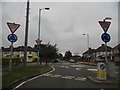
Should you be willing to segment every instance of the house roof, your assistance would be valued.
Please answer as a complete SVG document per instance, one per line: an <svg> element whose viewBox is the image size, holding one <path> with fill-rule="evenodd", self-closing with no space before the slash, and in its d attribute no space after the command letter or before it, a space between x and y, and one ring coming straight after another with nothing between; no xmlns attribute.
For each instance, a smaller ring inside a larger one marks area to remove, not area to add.
<svg viewBox="0 0 120 90"><path fill-rule="evenodd" d="M85 54L89 52L90 53L92 53L96 51L95 49L88 48L90 49L86 51L82 54Z"/></svg>
<svg viewBox="0 0 120 90"><path fill-rule="evenodd" d="M120 44L119 44L114 47L112 48L115 49L120 49Z"/></svg>
<svg viewBox="0 0 120 90"><path fill-rule="evenodd" d="M103 43L101 46L96 49L96 52L104 52L106 47ZM107 51L109 52L113 49L111 47L107 46Z"/></svg>
<svg viewBox="0 0 120 90"><path fill-rule="evenodd" d="M89 53L100 52L104 52L105 50L105 45L103 43L101 46L96 49L93 49L89 48ZM111 47L107 46L107 51L109 52L113 49ZM88 50L83 53L84 54L88 53L88 52Z"/></svg>
<svg viewBox="0 0 120 90"><path fill-rule="evenodd" d="M24 46L17 46L19 47L15 47L14 46L13 51L24 51ZM2 51L6 52L9 51L10 51L10 47L8 48L6 48L2 47ZM29 46L27 47L27 51L35 51L35 49Z"/></svg>

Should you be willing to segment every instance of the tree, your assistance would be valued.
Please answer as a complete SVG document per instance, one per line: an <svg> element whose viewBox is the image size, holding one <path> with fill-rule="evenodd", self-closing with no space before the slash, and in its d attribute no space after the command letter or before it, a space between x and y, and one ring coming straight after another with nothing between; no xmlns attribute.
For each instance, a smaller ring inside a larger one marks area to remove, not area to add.
<svg viewBox="0 0 120 90"><path fill-rule="evenodd" d="M58 57L58 49L56 47L56 43L55 45L51 45L50 43L46 44L41 44L40 47L41 48L40 51L39 55L41 59L44 59L47 65L47 62L51 60L52 59L54 59ZM35 45L35 47L36 47L36 46Z"/></svg>
<svg viewBox="0 0 120 90"><path fill-rule="evenodd" d="M68 60L72 57L72 53L70 51L66 51L65 54L64 58L67 60Z"/></svg>

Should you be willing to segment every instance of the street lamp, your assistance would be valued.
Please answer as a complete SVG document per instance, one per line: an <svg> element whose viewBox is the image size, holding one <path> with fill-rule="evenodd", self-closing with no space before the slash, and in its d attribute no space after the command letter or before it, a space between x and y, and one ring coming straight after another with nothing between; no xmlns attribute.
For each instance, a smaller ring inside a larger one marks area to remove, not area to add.
<svg viewBox="0 0 120 90"><path fill-rule="evenodd" d="M41 15L41 11L44 10L50 10L50 8L43 8L39 9L39 23L38 27L39 25L38 30L38 40L40 40L40 24L41 18L40 20ZM37 62L39 65L39 49L38 52L38 58ZM40 43L39 42L39 44L40 44ZM40 45L39 46L40 48Z"/></svg>
<svg viewBox="0 0 120 90"><path fill-rule="evenodd" d="M88 62L89 60L89 34L84 34L82 35L87 35L88 45Z"/></svg>
<svg viewBox="0 0 120 90"><path fill-rule="evenodd" d="M43 9L39 9L39 21L38 34L38 40L40 40L40 24L41 18L40 20L41 14L41 10L50 10L50 8L41 8Z"/></svg>

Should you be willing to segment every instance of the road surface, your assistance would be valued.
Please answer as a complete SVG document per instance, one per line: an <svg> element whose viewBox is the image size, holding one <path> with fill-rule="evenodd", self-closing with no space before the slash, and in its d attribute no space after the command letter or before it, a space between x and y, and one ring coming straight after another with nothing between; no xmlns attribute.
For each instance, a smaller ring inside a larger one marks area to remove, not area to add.
<svg viewBox="0 0 120 90"><path fill-rule="evenodd" d="M75 63L71 63L66 61L60 61L59 63L55 63L49 64L55 68L55 70L53 72L44 74L37 78L33 80L31 80L25 83L18 86L18 90L20 88L117 88L118 86L119 85L105 84L98 84L93 82L86 77L91 76L95 76L97 73L97 68L96 66L92 66Z"/></svg>

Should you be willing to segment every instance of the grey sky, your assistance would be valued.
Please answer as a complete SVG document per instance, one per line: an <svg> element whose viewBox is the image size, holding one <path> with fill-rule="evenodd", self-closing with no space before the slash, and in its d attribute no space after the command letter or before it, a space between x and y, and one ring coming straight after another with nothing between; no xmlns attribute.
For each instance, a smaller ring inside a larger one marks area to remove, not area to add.
<svg viewBox="0 0 120 90"><path fill-rule="evenodd" d="M29 28L28 45L29 45L33 47L38 36L38 12L39 8L43 8L48 7L51 9L49 11L43 10L42 9L41 21L41 25L40 37L43 42L41 43L46 43L50 42L52 45L57 44L57 48L58 47L60 52L65 53L65 51L69 50L73 53L77 53L81 54L85 51L87 50L87 36L83 36L83 33L89 34L90 42L90 47L95 49L99 47L102 43L104 43L101 39L101 34L104 32L98 23L99 20L103 20L106 17L110 17L112 18L111 22L112 22L108 32L110 34L111 38L110 42L107 44L112 47L113 47L118 44L118 3L116 2L42 2L31 2L30 5L30 19ZM11 33L6 23L7 22L13 22L21 24L20 28L14 33L18 36L18 41L14 43L14 46L24 45L25 24L26 7L26 3L24 2L2 2L2 46L6 47L10 47L10 43L7 39L7 35Z"/></svg>

